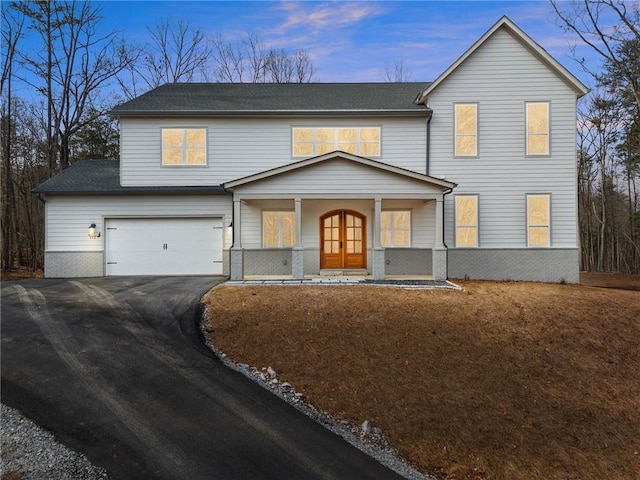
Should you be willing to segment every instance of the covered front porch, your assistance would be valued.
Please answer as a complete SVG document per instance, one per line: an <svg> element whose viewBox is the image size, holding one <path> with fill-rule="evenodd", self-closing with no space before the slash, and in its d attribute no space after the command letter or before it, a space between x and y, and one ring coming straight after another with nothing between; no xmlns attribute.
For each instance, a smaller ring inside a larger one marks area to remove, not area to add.
<svg viewBox="0 0 640 480"><path fill-rule="evenodd" d="M443 280L447 278L447 252L443 242L443 198L456 184L342 152L336 152L320 157L316 157L231 182L224 186L233 193L233 244L230 250L230 280L259 279L300 279L327 276L358 276L379 280L393 278L409 278Z"/></svg>

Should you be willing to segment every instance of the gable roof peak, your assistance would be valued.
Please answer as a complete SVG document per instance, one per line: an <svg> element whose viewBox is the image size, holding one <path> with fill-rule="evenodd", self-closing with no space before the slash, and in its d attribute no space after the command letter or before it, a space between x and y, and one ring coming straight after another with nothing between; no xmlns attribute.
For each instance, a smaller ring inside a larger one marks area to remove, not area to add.
<svg viewBox="0 0 640 480"><path fill-rule="evenodd" d="M323 163L334 160L339 160L361 165L381 171L429 183L444 189L455 188L457 184L443 178L439 178L423 174L396 166L377 161L370 158L357 155L338 150L321 155L311 157L234 180L227 182L223 185L225 189L233 190L236 187L262 180Z"/></svg>
<svg viewBox="0 0 640 480"><path fill-rule="evenodd" d="M499 30L505 30L543 63L553 71L570 87L575 91L578 97L580 97L588 93L588 88L527 34L507 16L504 15L488 30L445 71L423 91L419 99L419 102L426 105L428 95L432 92L451 74L490 38Z"/></svg>

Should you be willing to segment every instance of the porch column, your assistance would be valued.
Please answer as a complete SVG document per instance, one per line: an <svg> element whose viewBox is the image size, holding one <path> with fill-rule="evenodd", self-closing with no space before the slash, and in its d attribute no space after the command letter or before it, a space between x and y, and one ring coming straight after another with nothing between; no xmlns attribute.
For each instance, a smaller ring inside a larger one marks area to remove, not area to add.
<svg viewBox="0 0 640 480"><path fill-rule="evenodd" d="M292 275L293 279L304 279L304 249L302 245L302 227L301 229L302 221L301 198L294 198L295 226L295 245L292 250Z"/></svg>
<svg viewBox="0 0 640 480"><path fill-rule="evenodd" d="M382 198L375 198L374 201L375 208L374 209L374 225L373 227L374 239L372 265L372 272L374 279L384 279L385 275L385 251L381 244L381 226Z"/></svg>
<svg viewBox="0 0 640 480"><path fill-rule="evenodd" d="M244 278L243 252L241 238L241 199L234 197L233 202L233 244L230 250L230 280L243 280Z"/></svg>
<svg viewBox="0 0 640 480"><path fill-rule="evenodd" d="M436 199L435 206L436 210L435 233L435 240L432 252L432 273L434 280L447 280L447 251L444 245L443 224L444 226L443 209L443 195L441 195Z"/></svg>

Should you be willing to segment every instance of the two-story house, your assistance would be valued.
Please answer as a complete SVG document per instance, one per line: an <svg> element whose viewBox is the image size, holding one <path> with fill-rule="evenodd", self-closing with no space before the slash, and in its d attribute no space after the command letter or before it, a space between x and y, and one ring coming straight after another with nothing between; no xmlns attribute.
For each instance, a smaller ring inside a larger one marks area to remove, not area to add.
<svg viewBox="0 0 640 480"><path fill-rule="evenodd" d="M166 84L113 109L121 128L120 161L93 160L78 163L34 189L46 203L45 276L52 277L170 274L225 274L234 279L262 276L297 278L331 272L368 274L376 278L417 276L578 282L579 269L576 163L576 99L587 92L586 87L505 16L432 83Z"/></svg>

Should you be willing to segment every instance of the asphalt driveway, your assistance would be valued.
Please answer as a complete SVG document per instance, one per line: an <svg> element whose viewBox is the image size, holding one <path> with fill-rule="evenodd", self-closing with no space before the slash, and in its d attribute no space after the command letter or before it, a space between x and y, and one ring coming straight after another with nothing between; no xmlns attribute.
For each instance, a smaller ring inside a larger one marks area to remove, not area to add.
<svg viewBox="0 0 640 480"><path fill-rule="evenodd" d="M227 368L204 346L198 334L199 297L222 279L215 277L130 277L68 280L35 280L2 283L1 374L1 400L51 432L63 443L87 456L93 463L106 468L111 478L118 479L293 479L395 479L402 478L240 374Z"/></svg>

